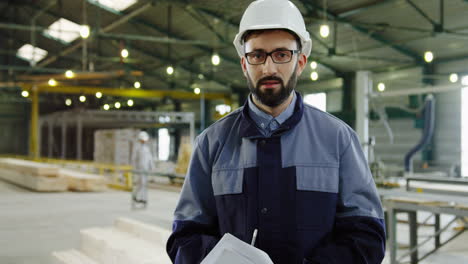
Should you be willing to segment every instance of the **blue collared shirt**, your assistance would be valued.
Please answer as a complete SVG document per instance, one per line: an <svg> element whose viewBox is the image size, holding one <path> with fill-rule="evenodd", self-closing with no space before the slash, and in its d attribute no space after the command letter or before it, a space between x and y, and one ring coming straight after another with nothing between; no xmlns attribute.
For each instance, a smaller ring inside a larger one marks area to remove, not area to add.
<svg viewBox="0 0 468 264"><path fill-rule="evenodd" d="M266 113L257 107L252 100L250 95L248 98L249 114L254 121L261 132L265 137L270 137L275 130L293 114L296 101L296 95L293 91L293 98L291 102L285 110L278 116L274 117Z"/></svg>

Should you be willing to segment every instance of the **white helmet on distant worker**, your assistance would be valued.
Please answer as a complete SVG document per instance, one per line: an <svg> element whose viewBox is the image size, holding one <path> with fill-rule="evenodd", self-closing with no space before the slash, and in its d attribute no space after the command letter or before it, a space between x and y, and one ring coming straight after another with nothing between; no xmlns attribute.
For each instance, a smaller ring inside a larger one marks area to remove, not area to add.
<svg viewBox="0 0 468 264"><path fill-rule="evenodd" d="M149 140L149 136L147 132L143 131L140 131L138 135L138 140L145 141L145 142Z"/></svg>
<svg viewBox="0 0 468 264"><path fill-rule="evenodd" d="M305 26L304 20L298 8L291 2L287 0L256 0L249 5L245 11L240 22L239 31L234 40L233 43L240 57L243 57L245 52L244 47L244 36L246 32L251 30L274 29L286 29L295 33L300 39L302 47L301 52L307 57L311 54L312 42L309 33Z"/></svg>

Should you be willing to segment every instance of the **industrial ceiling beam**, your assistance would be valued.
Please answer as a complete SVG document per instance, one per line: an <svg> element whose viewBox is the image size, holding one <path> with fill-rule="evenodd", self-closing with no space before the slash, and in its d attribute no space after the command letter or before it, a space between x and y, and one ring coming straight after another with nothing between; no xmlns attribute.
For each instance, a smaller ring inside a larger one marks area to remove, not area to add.
<svg viewBox="0 0 468 264"><path fill-rule="evenodd" d="M122 13L123 12L113 11L112 13L123 17L100 31L105 33L109 30L113 29L113 25L117 24L125 18L124 20L129 22L133 24L143 25L152 29L158 32L158 33L167 35L168 34L167 30L158 27L154 25L148 23L140 19L134 17L135 15L140 13L140 12L144 11L144 7L147 8L149 4L147 4L128 14ZM239 89L244 89L244 87L236 86L227 81L219 80L219 78L215 78L208 76L207 78L219 83L223 86L231 88L235 91ZM195 74L201 73L201 71L193 69L193 65L188 65L178 64L178 66L182 66L186 70ZM197 44L194 46L201 48L202 50L212 52L212 49L202 45ZM224 57L227 61L235 62L237 65L239 62L239 60L235 60ZM52 16L57 17L63 17L53 13L49 11L47 13ZM162 60L160 55L156 56L153 55L152 57L158 60ZM188 40L181 37L176 39L184 40ZM75 51L78 47L70 51L70 52ZM163 61L168 62L165 58ZM58 57L54 58L57 59Z"/></svg>
<svg viewBox="0 0 468 264"><path fill-rule="evenodd" d="M411 0L406 0L407 3L415 10L426 20L434 27L435 27L439 24L431 18L420 8Z"/></svg>
<svg viewBox="0 0 468 264"><path fill-rule="evenodd" d="M80 94L95 95L97 92L101 92L105 96L112 96L147 99L152 98L162 98L169 97L174 99L189 100L200 100L201 94L198 95L191 92L168 90L149 90L129 88L124 89L118 88L93 87L83 86L79 86L59 85L55 86L43 85L37 85L22 83L18 85L22 88L30 92L46 93L71 94ZM231 104L231 98L229 93L215 93L205 92L203 95L206 100L224 100L227 104Z"/></svg>
<svg viewBox="0 0 468 264"><path fill-rule="evenodd" d="M152 0L151 2L147 3L135 10L129 13L110 24L99 30L104 33L105 33L112 30L117 27L143 12L153 5L153 4ZM57 54L44 60L38 64L39 67L43 67L48 65L54 62L60 57L68 54L75 51L76 50L82 46L87 40L80 40L80 41L66 48Z"/></svg>
<svg viewBox="0 0 468 264"><path fill-rule="evenodd" d="M424 62L420 55L416 52L404 46L394 43L390 40L381 35L361 26L355 25L349 20L344 18L340 18L335 14L329 10L327 10L320 6L315 2L311 2L303 0L300 0L303 5L310 11L314 9L318 9L322 12L326 13L327 17L333 20L337 20L342 22L349 23L353 29L359 32L363 33L367 35L371 38L379 42L384 44L400 53L413 59L415 63L422 65L424 64Z"/></svg>
<svg viewBox="0 0 468 264"><path fill-rule="evenodd" d="M345 18L351 16L356 15L365 11L369 11L370 9L380 7L385 5L397 1L395 0L382 0L378 1L375 1L358 5L350 8L346 10L337 11L337 16L340 18Z"/></svg>

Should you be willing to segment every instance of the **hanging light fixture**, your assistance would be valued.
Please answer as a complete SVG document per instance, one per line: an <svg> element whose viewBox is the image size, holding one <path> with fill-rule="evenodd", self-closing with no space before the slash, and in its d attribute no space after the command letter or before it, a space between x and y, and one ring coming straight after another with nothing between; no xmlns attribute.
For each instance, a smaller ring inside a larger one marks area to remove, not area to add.
<svg viewBox="0 0 468 264"><path fill-rule="evenodd" d="M310 64L311 69L315 70L316 69L318 65L316 61L312 61Z"/></svg>
<svg viewBox="0 0 468 264"><path fill-rule="evenodd" d="M454 73L452 73L449 77L450 82L455 83L458 81L458 74Z"/></svg>
<svg viewBox="0 0 468 264"><path fill-rule="evenodd" d="M214 66L218 66L220 63L220 58L218 54L216 53L214 53L211 58L211 61Z"/></svg>
<svg viewBox="0 0 468 264"><path fill-rule="evenodd" d="M166 71L168 75L172 75L174 72L174 68L172 66L168 66L166 70Z"/></svg>
<svg viewBox="0 0 468 264"><path fill-rule="evenodd" d="M126 58L130 55L129 54L128 50L124 48L124 49L121 50L121 54L120 52L122 58Z"/></svg>
<svg viewBox="0 0 468 264"><path fill-rule="evenodd" d="M378 83L377 87L378 89L378 91L383 92L384 91L386 87L384 83L380 82L382 83Z"/></svg>
<svg viewBox="0 0 468 264"><path fill-rule="evenodd" d="M434 56L432 52L430 51L426 51L424 55L424 60L428 63L432 62L434 58Z"/></svg>
<svg viewBox="0 0 468 264"><path fill-rule="evenodd" d="M318 80L318 76L319 77L317 72L315 71L313 71L310 76L311 80L314 81Z"/></svg>
<svg viewBox="0 0 468 264"><path fill-rule="evenodd" d="M75 75L73 71L69 70L68 69L65 73L65 77L71 79L69 78L73 78Z"/></svg>
<svg viewBox="0 0 468 264"><path fill-rule="evenodd" d="M134 88L139 89L141 87L141 83L139 81L135 81L134 84Z"/></svg>

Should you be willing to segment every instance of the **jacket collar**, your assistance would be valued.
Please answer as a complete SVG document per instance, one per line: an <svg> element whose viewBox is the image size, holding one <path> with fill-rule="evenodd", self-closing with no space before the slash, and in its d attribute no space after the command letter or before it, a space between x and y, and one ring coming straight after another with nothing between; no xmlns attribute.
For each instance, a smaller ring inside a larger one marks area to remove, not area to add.
<svg viewBox="0 0 468 264"><path fill-rule="evenodd" d="M246 100L243 107L241 116L240 131L240 136L248 138L264 138L263 134L259 131L257 126L256 126L255 122L250 115L249 112L248 100ZM293 91L296 93L296 102L294 107L294 111L291 117L288 118L285 122L281 124L279 128L273 133L272 137L279 136L292 128L298 124L302 117L303 113L303 103L301 95L297 91Z"/></svg>

